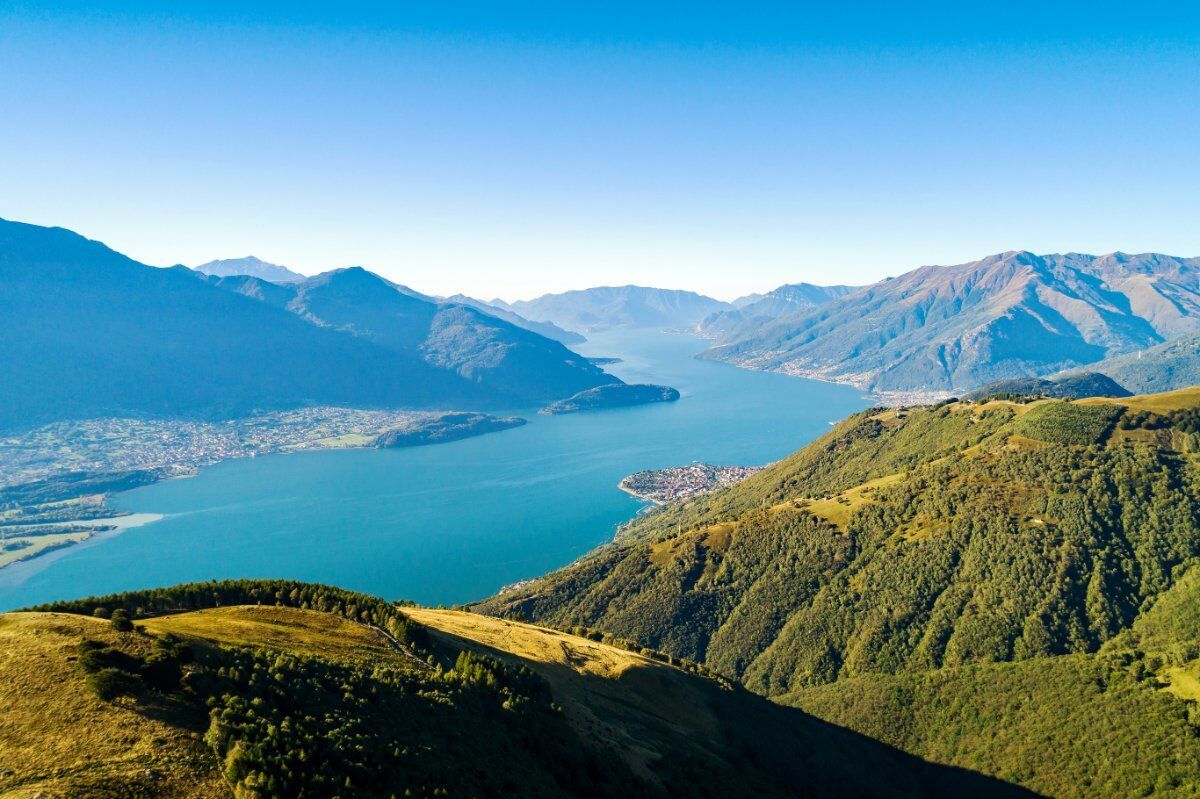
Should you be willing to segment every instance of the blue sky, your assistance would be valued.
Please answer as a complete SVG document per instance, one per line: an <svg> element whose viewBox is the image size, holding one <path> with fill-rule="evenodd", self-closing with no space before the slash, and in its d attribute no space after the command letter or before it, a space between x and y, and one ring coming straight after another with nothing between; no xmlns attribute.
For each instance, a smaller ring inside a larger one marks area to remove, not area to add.
<svg viewBox="0 0 1200 799"><path fill-rule="evenodd" d="M424 291L515 298L598 284L636 283L694 289L726 298L788 282L864 283L929 263L956 263L1007 249L1200 253L1200 7L1191 3L1045 3L841 4L561 3L286 4L160 3L1 4L0 14L0 217L69 227L151 264L194 263L250 253L309 273L357 263Z"/></svg>

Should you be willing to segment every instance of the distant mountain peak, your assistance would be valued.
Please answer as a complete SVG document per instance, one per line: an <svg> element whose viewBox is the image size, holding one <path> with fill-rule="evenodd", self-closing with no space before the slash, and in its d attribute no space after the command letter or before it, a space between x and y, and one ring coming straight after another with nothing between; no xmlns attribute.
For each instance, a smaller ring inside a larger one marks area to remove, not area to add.
<svg viewBox="0 0 1200 799"><path fill-rule="evenodd" d="M314 284L340 283L349 284L376 285L388 285L388 281L361 266L350 266L337 268L325 271L306 279L305 283Z"/></svg>
<svg viewBox="0 0 1200 799"><path fill-rule="evenodd" d="M858 287L841 285L823 286L805 282L799 282L780 286L763 294L754 294L734 300L733 307L708 315L696 327L696 333L704 338L719 339L736 335L738 331L745 330L792 313L819 306L855 291Z"/></svg>
<svg viewBox="0 0 1200 799"><path fill-rule="evenodd" d="M264 261L252 255L239 258L214 260L195 267L195 271L216 277L249 276L278 283L289 283L304 280L305 276L281 265Z"/></svg>

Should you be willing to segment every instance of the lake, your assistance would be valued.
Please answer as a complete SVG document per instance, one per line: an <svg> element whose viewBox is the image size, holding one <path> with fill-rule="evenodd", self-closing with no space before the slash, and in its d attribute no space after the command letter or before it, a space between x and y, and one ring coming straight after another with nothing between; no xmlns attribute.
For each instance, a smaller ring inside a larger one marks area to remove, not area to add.
<svg viewBox="0 0 1200 799"><path fill-rule="evenodd" d="M504 585L561 567L612 537L617 527L645 506L616 488L621 478L635 471L702 461L715 464L759 465L782 458L829 429L829 423L870 405L857 389L775 374L758 373L690 357L706 348L705 342L686 335L641 330L601 333L575 349L590 356L616 356L624 361L605 368L628 381L674 385L683 395L679 402L547 418L528 408L512 411L530 420L524 427L452 443L398 450L345 450L278 455L228 461L206 469L196 477L159 483L113 497L114 506L138 513L163 515L160 520L0 571L0 610L48 601L212 578L284 577L328 583L393 599L404 598L427 604L453 604L486 597Z"/></svg>

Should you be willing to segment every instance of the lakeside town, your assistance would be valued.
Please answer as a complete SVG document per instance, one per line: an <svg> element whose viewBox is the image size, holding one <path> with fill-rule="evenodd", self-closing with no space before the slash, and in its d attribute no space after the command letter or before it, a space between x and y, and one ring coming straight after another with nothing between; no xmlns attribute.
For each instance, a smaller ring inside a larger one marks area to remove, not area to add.
<svg viewBox="0 0 1200 799"><path fill-rule="evenodd" d="M311 407L214 422L164 419L106 418L56 423L0 439L0 488L49 478L71 472L123 472L137 470L163 470L166 476L182 476L225 459L299 450L367 446L381 434L392 430L413 428L441 414L411 411L365 410L331 407Z"/></svg>
<svg viewBox="0 0 1200 799"><path fill-rule="evenodd" d="M738 482L760 471L766 467L721 466L699 463L687 466L641 471L626 477L619 484L620 489L639 499L658 505L663 505L720 489Z"/></svg>

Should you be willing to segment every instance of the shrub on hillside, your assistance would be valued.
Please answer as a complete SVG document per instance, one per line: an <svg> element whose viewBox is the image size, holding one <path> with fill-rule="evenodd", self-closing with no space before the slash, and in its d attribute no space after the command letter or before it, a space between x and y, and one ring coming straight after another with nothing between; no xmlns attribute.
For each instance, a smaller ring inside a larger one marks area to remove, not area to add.
<svg viewBox="0 0 1200 799"><path fill-rule="evenodd" d="M87 675L86 682L89 688L102 700L111 701L119 696L136 693L140 687L141 682L138 676L129 672L114 667L106 667Z"/></svg>
<svg viewBox="0 0 1200 799"><path fill-rule="evenodd" d="M120 632L129 632L133 630L133 625L128 613L120 608L111 613L111 625L114 630Z"/></svg>

